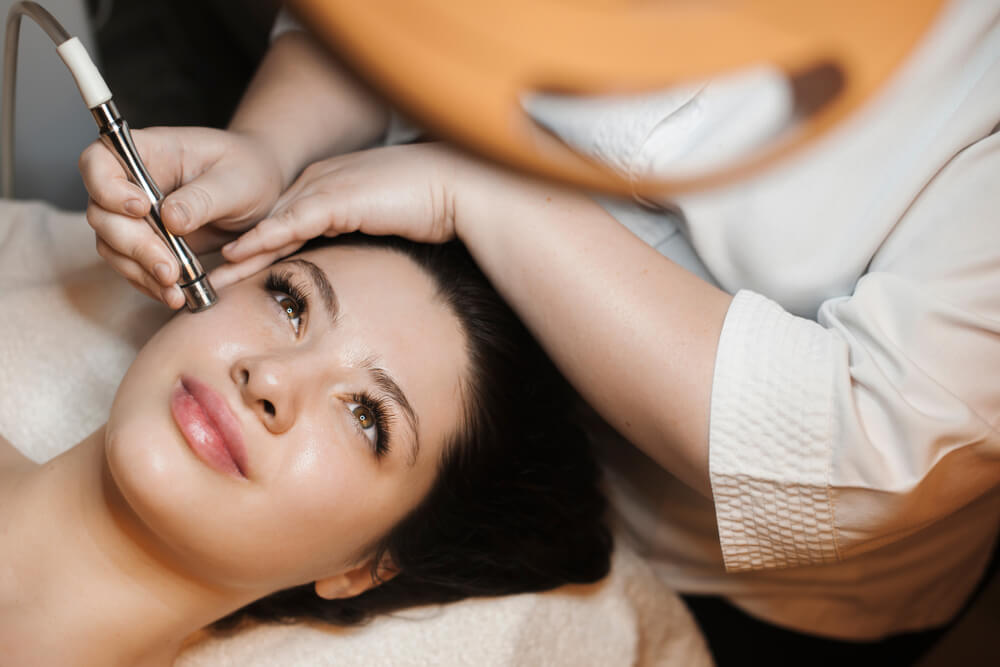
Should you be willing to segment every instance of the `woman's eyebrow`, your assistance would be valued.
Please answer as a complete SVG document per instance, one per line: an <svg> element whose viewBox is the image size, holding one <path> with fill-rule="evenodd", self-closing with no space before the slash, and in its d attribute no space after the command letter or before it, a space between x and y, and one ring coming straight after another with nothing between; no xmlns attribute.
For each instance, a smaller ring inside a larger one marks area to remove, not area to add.
<svg viewBox="0 0 1000 667"><path fill-rule="evenodd" d="M322 269L312 262L302 258L294 258L283 261L292 264L297 264L305 269L311 281L319 293L322 299L331 322L335 323L339 310L339 306L336 294L325 273Z"/></svg>
<svg viewBox="0 0 1000 667"><path fill-rule="evenodd" d="M412 442L407 459L408 466L412 467L416 462L420 449L420 444L417 426L418 419L411 405L402 389L390 374L378 365L378 358L369 358L362 364L369 372L376 386L394 401L403 413L413 435Z"/></svg>

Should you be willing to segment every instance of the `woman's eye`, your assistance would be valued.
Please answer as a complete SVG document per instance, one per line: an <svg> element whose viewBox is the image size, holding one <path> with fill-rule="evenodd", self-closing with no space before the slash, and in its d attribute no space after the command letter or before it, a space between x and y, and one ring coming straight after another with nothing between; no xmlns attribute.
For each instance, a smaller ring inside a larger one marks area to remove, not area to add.
<svg viewBox="0 0 1000 667"><path fill-rule="evenodd" d="M301 324L302 307L294 299L284 294L274 294L273 296L285 313L292 325L297 334Z"/></svg>
<svg viewBox="0 0 1000 667"><path fill-rule="evenodd" d="M372 409L367 406L356 403L347 403L348 408L354 417L358 426L362 432L373 444L377 445L378 441L377 418Z"/></svg>

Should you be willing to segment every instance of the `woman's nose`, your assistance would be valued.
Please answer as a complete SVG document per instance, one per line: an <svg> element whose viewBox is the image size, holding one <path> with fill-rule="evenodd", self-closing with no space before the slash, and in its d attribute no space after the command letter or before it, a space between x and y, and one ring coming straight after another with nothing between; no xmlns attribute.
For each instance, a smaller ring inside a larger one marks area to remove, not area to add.
<svg viewBox="0 0 1000 667"><path fill-rule="evenodd" d="M296 415L295 394L295 383L291 371L274 359L243 359L233 365L231 372L232 380L237 384L244 402L264 424L268 430L276 434L288 431L294 424Z"/></svg>

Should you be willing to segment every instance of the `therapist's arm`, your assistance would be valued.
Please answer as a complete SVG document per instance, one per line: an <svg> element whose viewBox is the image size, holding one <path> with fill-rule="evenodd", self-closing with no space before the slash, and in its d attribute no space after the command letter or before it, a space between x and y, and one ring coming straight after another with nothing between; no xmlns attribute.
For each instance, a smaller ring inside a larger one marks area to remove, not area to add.
<svg viewBox="0 0 1000 667"><path fill-rule="evenodd" d="M978 513L995 524L996 490L1000 484L1000 393L991 378L1000 377L1000 261L1000 227L996 223L996 174L1000 172L1000 134L992 133L950 159L899 221L850 295L834 296L820 307L816 321L792 315L776 303L746 290L731 298L647 248L586 197L486 166L439 145L412 145L354 153L310 167L285 194L275 213L222 252L233 264L218 270L219 284L249 274L314 237L358 230L436 243L459 236L568 377L603 416L666 469L713 498L725 564L732 571L819 565L876 549L920 533L963 569L994 535L950 520L960 512L967 523ZM920 542L900 543L903 551Z"/></svg>
<svg viewBox="0 0 1000 667"><path fill-rule="evenodd" d="M251 136L262 142L277 159L283 178L283 187L287 187L305 166L320 159L357 150L372 144L386 131L389 111L361 85L309 34L300 30L290 30L275 39L239 104L228 129Z"/></svg>
<svg viewBox="0 0 1000 667"><path fill-rule="evenodd" d="M498 191L485 183L475 196L483 202L477 215L456 216L456 231L490 279L526 323L568 379L612 426L666 469L698 491L710 497L708 444L710 403L716 350L731 296L665 258L628 231L588 197L508 175L502 176L510 185ZM496 195L507 188L521 193L517 197Z"/></svg>

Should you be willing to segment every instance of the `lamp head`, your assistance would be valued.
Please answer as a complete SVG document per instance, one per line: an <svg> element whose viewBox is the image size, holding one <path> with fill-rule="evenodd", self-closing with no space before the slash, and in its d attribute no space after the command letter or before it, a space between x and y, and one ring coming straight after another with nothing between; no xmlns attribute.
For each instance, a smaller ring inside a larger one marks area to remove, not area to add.
<svg viewBox="0 0 1000 667"><path fill-rule="evenodd" d="M356 3L321 0L291 0L290 5L308 27L379 92L430 130L488 158L520 170L593 189L629 194L662 193L701 188L743 178L829 130L870 97L888 78L932 22L944 0L700 0L665 0L645 2L614 0L374 0ZM723 75L764 63L785 74L795 98L795 121L765 148L713 172L683 179L629 182L608 167L584 157L534 123L521 104L534 93L578 96L623 95L655 91Z"/></svg>

